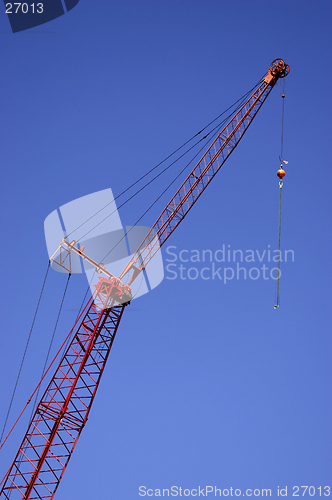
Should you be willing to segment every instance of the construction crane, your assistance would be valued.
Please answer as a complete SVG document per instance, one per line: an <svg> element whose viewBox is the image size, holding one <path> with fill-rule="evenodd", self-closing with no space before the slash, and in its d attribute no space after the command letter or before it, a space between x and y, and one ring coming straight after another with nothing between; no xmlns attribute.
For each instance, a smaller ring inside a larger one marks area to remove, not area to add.
<svg viewBox="0 0 332 500"><path fill-rule="evenodd" d="M76 248L75 241L69 242L63 239L57 253L57 263L65 267L70 260L71 252L75 252L85 259L104 275L100 277L94 293L87 303L78 321L72 329L72 340L66 349L54 374L36 408L15 458L4 479L0 495L0 499L53 499L80 435L87 421L92 404L124 311L132 298L130 286L185 217L236 147L279 78L284 78L289 72L289 66L281 59L276 59L272 63L267 74L256 87L252 94L228 122L187 177L163 211L118 278L106 271L103 265L95 262L86 255L83 248ZM130 278L127 285L122 281L125 276Z"/></svg>

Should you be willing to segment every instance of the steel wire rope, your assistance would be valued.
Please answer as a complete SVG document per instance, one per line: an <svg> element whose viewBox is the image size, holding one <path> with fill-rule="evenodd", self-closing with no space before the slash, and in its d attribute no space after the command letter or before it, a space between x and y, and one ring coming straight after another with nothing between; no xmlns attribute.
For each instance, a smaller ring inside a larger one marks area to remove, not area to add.
<svg viewBox="0 0 332 500"><path fill-rule="evenodd" d="M69 274L66 284L63 296L61 302L55 325L47 354L42 373L41 380L42 381L44 377L48 360L53 342L58 323L64 301L68 287L69 282L71 274ZM36 390L35 398L30 416L29 423L30 426L34 414L38 399L39 392L40 392L41 385L40 383L37 387L37 392ZM18 456L17 460L19 463L23 454L21 451ZM12 490L11 490L8 496L10 498ZM31 402L31 397L30 400Z"/></svg>
<svg viewBox="0 0 332 500"><path fill-rule="evenodd" d="M283 183L281 178L279 185L279 189L280 193L279 198L279 206L278 229L278 262L277 268L278 272L275 287L275 303L274 308L277 309L280 305L280 281L281 269L280 271L281 263L281 213L282 195L282 191ZM283 87L281 92L282 102L281 132L281 149L280 156L281 168L283 168L283 164L288 162L283 161L283 147L284 125L284 107L286 91L286 83L284 78L283 80ZM281 88L281 81L280 83L280 90Z"/></svg>
<svg viewBox="0 0 332 500"><path fill-rule="evenodd" d="M286 84L286 79L283 79L283 90L281 94L282 98L282 116L281 135L281 148L280 161L284 160L283 159L283 144L284 126L284 104L285 100Z"/></svg>
<svg viewBox="0 0 332 500"><path fill-rule="evenodd" d="M87 288L76 317L75 324L76 324L80 316L84 306L86 298L91 287L91 284L95 275L96 271L95 269L90 280L89 284ZM72 339L71 340L71 336L69 336L65 345L64 346L63 350L63 354L66 352ZM73 329L73 334L75 334L75 332Z"/></svg>
<svg viewBox="0 0 332 500"><path fill-rule="evenodd" d="M68 234L67 237L94 217L121 196L141 181L168 159L201 133L208 127L229 110L233 108L239 101L240 103L235 109L232 114L241 107L244 100L259 83L262 79L262 77L255 86L203 128L178 148L172 153L122 192L109 203L103 207L80 225ZM205 144L170 183L166 188L148 208L136 222L134 225L105 256L103 260L109 255L120 242L130 231L148 212L186 169L205 147L206 143ZM122 204L119 208L129 201L169 168L191 150L212 133L217 128L221 129L222 124L231 116L231 114L195 144L173 162L165 169L136 193ZM63 343L58 352L45 373L43 374L42 378L31 397L24 408L5 440L6 440L24 411L36 391L39 391L40 385L57 357L64 346L68 346L70 339L71 331ZM41 293L36 310L29 336L28 345L44 287L50 264L49 262ZM18 382L17 378L12 398L4 426L0 439L0 445L5 428ZM86 292L76 320L75 327L80 315L80 311L88 293L93 278L95 273L94 273ZM26 346L19 373L20 374L27 348ZM68 278L65 291L66 292L69 280ZM60 307L60 313L62 308L63 300ZM52 340L53 343L54 329ZM88 306L88 302L84 309ZM45 365L43 371L45 371ZM4 442L0 448L3 446Z"/></svg>
<svg viewBox="0 0 332 500"><path fill-rule="evenodd" d="M171 186L184 171L192 162L205 147L208 141L202 146L202 147L180 172L160 195L135 223L124 235L116 244L102 259L102 262L117 246L128 234L146 214L154 205L160 198ZM96 273L96 270L95 270L87 288L80 307L79 310L76 321L80 314L80 312L84 304L89 291L91 287L91 284ZM222 126L226 120L231 116L229 114L224 120L213 129L205 136L196 143L191 149L192 149L209 135L214 132L217 127L219 127L218 133L220 131ZM115 212L115 210L101 221L95 226L90 231L80 238L81 240L87 234L91 231ZM140 190L118 207L118 209L122 207L128 201L141 191ZM69 337L66 344L64 347L64 351L66 351L70 342L70 338ZM245 96L241 98L242 100L252 91L249 91ZM154 181L155 178L150 181L147 185ZM242 101L241 104L237 107L241 107ZM94 215L99 213L102 209ZM214 122L214 119L210 124ZM142 286L140 285L139 289ZM143 190L145 186L144 185ZM114 200L115 201L116 197ZM137 295L138 291L136 294Z"/></svg>
<svg viewBox="0 0 332 500"><path fill-rule="evenodd" d="M136 297L140 290L143 283L143 281L144 277L146 282L147 280L147 275L146 277L144 273L142 273L141 280L139 285L137 289L135 294L133 296L133 300Z"/></svg>
<svg viewBox="0 0 332 500"><path fill-rule="evenodd" d="M165 193L178 178L188 167L193 161L205 148L209 141L206 142L201 148L187 164L179 173L169 184L166 188L156 199L148 208L136 222L112 248L103 258L102 261L109 255L137 224ZM214 135L217 136L222 129L223 124L239 109L240 109L247 96L251 93L253 89L257 87L262 80L262 77L257 84L243 96L237 102L241 101L235 109L219 124L213 129L205 136L196 143L195 146L218 128L218 132ZM232 106L228 108L229 110Z"/></svg>
<svg viewBox="0 0 332 500"><path fill-rule="evenodd" d="M0 438L0 445L2 440L5 430L11 409L16 391L20 377L29 344L34 326L37 314L43 293L48 274L50 266L50 260L48 264L41 290L35 311L30 330L24 351L16 380L11 398L7 413L5 420Z"/></svg>
<svg viewBox="0 0 332 500"><path fill-rule="evenodd" d="M169 165L137 191L117 208L94 226L76 241L78 242L80 241L113 214L136 196L155 180L160 176L180 159L197 146L201 142L209 136L214 133L216 129L221 130L221 128L232 115L239 109L240 109L243 103L252 90L252 89L243 96L236 103L242 100L234 110L219 123L209 132L192 146ZM190 161L185 168L190 164L197 155L197 153ZM232 107L235 105L230 106L223 114ZM178 176L173 180L175 180L180 176ZM209 123L212 123L216 120L214 120ZM201 152L203 148L198 151ZM174 183L172 182L168 187ZM185 169L180 172L181 174ZM113 202L112 200L108 205ZM156 201L159 199L158 197Z"/></svg>
<svg viewBox="0 0 332 500"><path fill-rule="evenodd" d="M132 184L118 195L110 202L108 203L79 225L69 233L67 234L66 239L73 233L84 225L115 201L137 184L155 170L161 165L184 147L222 116L228 111L241 101L241 104L235 109L237 109L241 106L244 99L246 99L253 89L255 89L262 80L261 77L254 87L253 87L241 97L209 123L198 132L180 146L164 159L151 169L138 179ZM172 162L168 168L181 158L197 145L201 141L198 141L194 146L190 148L182 155L173 162ZM166 171L168 169L164 169L160 175ZM125 203L133 198L131 196ZM142 188L143 190L149 183ZM140 189L136 194L141 191ZM157 176L153 179L155 179L159 176ZM111 215L115 212L113 212L109 215Z"/></svg>
<svg viewBox="0 0 332 500"><path fill-rule="evenodd" d="M257 84L253 87L224 111L186 142L158 164L122 192L109 203L102 208L68 234L67 237L86 223L112 203L117 199L124 194L148 175L187 144L194 138L207 128L228 111L238 104L235 109L209 132L192 146L161 172L130 197L115 210L82 236L78 241L82 239L94 229L119 209L123 207L128 202L163 173L186 154L195 147L203 140L213 133L218 128L220 132L222 126L232 114L242 106L244 101L252 91L262 81L261 77ZM135 223L132 227L103 258L102 261L107 257L137 224L171 186L198 155L206 146L207 141L203 146L180 172L175 178ZM92 281L96 272L95 270L86 291L81 305L79 310L78 317L83 306L91 286ZM65 347L66 350L71 339L69 338Z"/></svg>
<svg viewBox="0 0 332 500"><path fill-rule="evenodd" d="M35 398L32 409L29 421L29 425L30 425L34 414L37 403L39 392L41 387L41 383L44 378L48 360L53 342L58 323L66 294L71 274L69 274L66 284L63 296L61 302L55 325L50 343L43 370L40 383L37 387L36 390ZM19 463L21 459L24 452L20 452L17 458L17 460ZM10 490L8 495L9 499L13 490ZM29 401L29 403L31 402L32 396ZM14 425L15 426L18 420L18 418ZM23 408L25 409L27 405ZM8 437L10 433L6 436Z"/></svg>
<svg viewBox="0 0 332 500"><path fill-rule="evenodd" d="M202 147L195 155L185 166L178 174L168 185L164 190L147 209L139 218L134 224L124 235L112 248L103 258L102 260L104 260L117 246L129 233L131 231L159 200L173 184L178 178L188 167L193 161L201 152L201 151L205 149L209 141L206 141L206 142ZM219 129L216 135L222 130L223 123L219 128Z"/></svg>
<svg viewBox="0 0 332 500"><path fill-rule="evenodd" d="M197 146L197 144L203 140L209 135L213 132L209 132L209 134L200 139L200 140L179 157L153 178L149 181L141 188L137 191L118 207L112 212L105 217L105 218L100 221L76 241L76 243L80 241L84 238L97 227L101 224L126 204L130 201L142 191L159 177L172 166L180 159L191 150Z"/></svg>
<svg viewBox="0 0 332 500"><path fill-rule="evenodd" d="M65 287L65 288L60 305L53 332L50 342L44 365L41 377L42 380L45 373L49 357L53 343L58 324L60 317L63 305L66 295L71 275L69 273L68 278ZM35 400L33 406L30 418L31 422L36 406L40 389L40 385L35 396Z"/></svg>
<svg viewBox="0 0 332 500"><path fill-rule="evenodd" d="M278 232L278 260L277 271L278 269L277 279L275 287L275 304L274 309L278 308L280 305L280 261L281 263L280 255L281 233L281 212L282 190L282 181L280 181L281 185L278 187L280 187L279 206L279 211Z"/></svg>
<svg viewBox="0 0 332 500"><path fill-rule="evenodd" d="M70 338L80 318L88 307L93 297L90 297L83 310L77 319L74 325L63 342L50 364L44 374L42 378L37 385L30 397L21 411L15 422L4 440L0 446L0 450L3 447L9 436L22 416L27 407L30 403L35 394L57 358ZM4 479L4 478L0 483L0 487ZM7 475L8 471L6 474Z"/></svg>
<svg viewBox="0 0 332 500"><path fill-rule="evenodd" d="M76 322L84 305L86 298L91 286L91 284L96 273L96 269L95 269L90 280L88 287L86 291L80 307L79 310L76 320Z"/></svg>

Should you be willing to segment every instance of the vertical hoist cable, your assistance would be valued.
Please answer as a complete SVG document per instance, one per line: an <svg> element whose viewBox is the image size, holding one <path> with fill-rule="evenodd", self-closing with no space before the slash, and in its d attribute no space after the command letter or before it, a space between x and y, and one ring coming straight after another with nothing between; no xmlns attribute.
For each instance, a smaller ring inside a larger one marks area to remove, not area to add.
<svg viewBox="0 0 332 500"><path fill-rule="evenodd" d="M282 102L282 114L281 133L281 152L280 157L281 165L282 167L283 161L283 143L284 125L284 104L285 100L284 100L286 93L285 95L286 89L286 82L284 78L283 81L283 88L281 92ZM281 84L281 79L280 81L280 86Z"/></svg>
<svg viewBox="0 0 332 500"><path fill-rule="evenodd" d="M275 291L275 303L274 308L277 309L280 305L280 277L281 273L280 269L281 257L280 249L281 235L281 213L282 191L283 183L280 179L279 186L280 195L279 198L279 212L278 233L278 262L277 271L278 269Z"/></svg>
<svg viewBox="0 0 332 500"><path fill-rule="evenodd" d="M281 272L280 268L281 260L281 212L282 192L283 182L282 180L285 174L283 167L284 163L288 163L283 160L283 145L284 123L284 113L285 83L285 79L283 79L283 88L281 92L282 102L282 112L281 135L281 145L280 160L281 164L277 174L279 178L279 209L278 232L278 264L277 269L278 271L276 284L275 289L275 302L274 309L277 309L280 305L280 280Z"/></svg>

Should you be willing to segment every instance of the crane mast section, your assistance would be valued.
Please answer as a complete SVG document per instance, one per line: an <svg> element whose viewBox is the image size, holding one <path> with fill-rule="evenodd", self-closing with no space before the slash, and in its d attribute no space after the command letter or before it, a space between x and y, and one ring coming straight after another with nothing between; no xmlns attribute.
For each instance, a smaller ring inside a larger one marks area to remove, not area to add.
<svg viewBox="0 0 332 500"><path fill-rule="evenodd" d="M250 97L230 120L218 135L201 159L190 173L163 211L145 238L120 276L121 280L132 268L134 272L129 282L131 284L173 232L184 218L236 147L271 91L273 86L267 76Z"/></svg>
<svg viewBox="0 0 332 500"><path fill-rule="evenodd" d="M52 499L63 475L65 469L87 420L99 383L122 316L125 305L114 303L114 285L119 281L100 278L93 300L91 298L81 322L74 335L36 409L11 468L8 472L0 495L1 499L21 500L34 499Z"/></svg>

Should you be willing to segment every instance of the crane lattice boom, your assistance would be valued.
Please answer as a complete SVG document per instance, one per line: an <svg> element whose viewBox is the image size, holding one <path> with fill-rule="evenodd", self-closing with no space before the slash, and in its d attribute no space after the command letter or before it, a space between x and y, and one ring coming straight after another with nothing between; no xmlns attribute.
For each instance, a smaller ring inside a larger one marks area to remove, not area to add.
<svg viewBox="0 0 332 500"><path fill-rule="evenodd" d="M129 271L133 271L130 283L135 279L184 218L226 160L238 144L277 81L288 74L289 68L282 59L276 59L271 65L269 72L247 101L225 126L167 205L147 236L143 241L118 279L114 277L100 278L93 295L81 315L79 327L74 326L72 339L36 409L14 460L4 479L0 494L0 498L14 500L53 499L66 467L87 419L125 307L130 299L130 289L120 281Z"/></svg>
<svg viewBox="0 0 332 500"><path fill-rule="evenodd" d="M162 246L184 218L236 147L269 94L278 79L287 75L290 68L280 59L276 59L271 65L269 72L258 87L235 115L228 122L190 173L163 211L141 244L120 276L121 280L129 271L134 270L129 284L131 284L150 261L158 250Z"/></svg>

